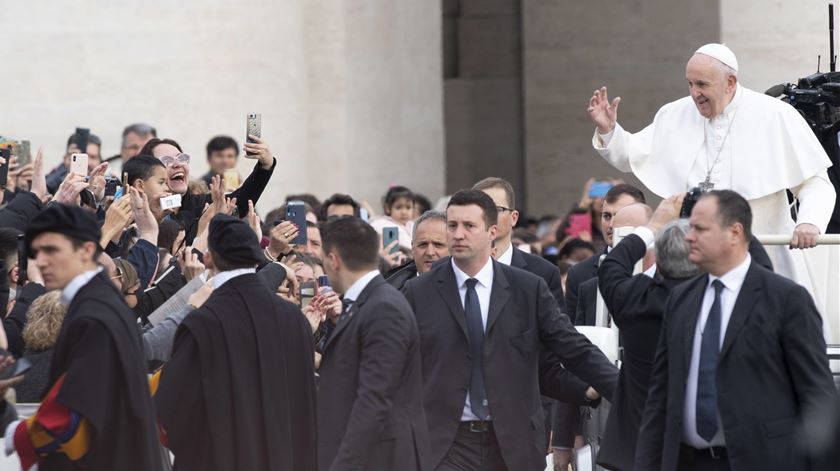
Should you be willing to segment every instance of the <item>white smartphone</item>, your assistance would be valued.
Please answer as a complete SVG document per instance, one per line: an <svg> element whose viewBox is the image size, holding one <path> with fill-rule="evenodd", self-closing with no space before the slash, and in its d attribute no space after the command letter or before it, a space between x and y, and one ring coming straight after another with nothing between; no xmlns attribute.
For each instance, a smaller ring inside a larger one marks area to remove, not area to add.
<svg viewBox="0 0 840 471"><path fill-rule="evenodd" d="M180 208L181 206L181 194L176 194L166 197L160 197L160 206L161 210L166 210Z"/></svg>
<svg viewBox="0 0 840 471"><path fill-rule="evenodd" d="M71 155L70 170L71 173L75 173L81 175L88 175L88 154L84 153L75 153Z"/></svg>

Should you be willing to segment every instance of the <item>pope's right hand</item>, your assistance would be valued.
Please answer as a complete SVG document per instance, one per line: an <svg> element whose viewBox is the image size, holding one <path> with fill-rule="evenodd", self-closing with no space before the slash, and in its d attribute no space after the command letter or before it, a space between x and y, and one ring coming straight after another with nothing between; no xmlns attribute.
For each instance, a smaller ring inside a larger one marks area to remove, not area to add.
<svg viewBox="0 0 840 471"><path fill-rule="evenodd" d="M621 98L617 97L610 102L608 96L607 87L602 87L598 90L595 90L590 100L588 110L591 119L597 128L599 133L603 135L609 133L615 128L617 117L617 109L620 102Z"/></svg>

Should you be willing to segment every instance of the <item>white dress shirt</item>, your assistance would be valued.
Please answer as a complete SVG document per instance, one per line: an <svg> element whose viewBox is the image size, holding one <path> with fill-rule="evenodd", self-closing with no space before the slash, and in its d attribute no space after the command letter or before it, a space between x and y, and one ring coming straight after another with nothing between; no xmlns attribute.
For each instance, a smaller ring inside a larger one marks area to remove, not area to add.
<svg viewBox="0 0 840 471"><path fill-rule="evenodd" d="M103 270L103 267L97 267L96 269L87 271L80 274L73 278L65 287L62 291L60 297L60 303L65 306L69 306L73 299L81 288L91 281L97 274Z"/></svg>
<svg viewBox="0 0 840 471"><path fill-rule="evenodd" d="M213 278L213 285L214 289L218 289L220 287L228 281L236 277L247 274L252 274L256 272L256 268L243 268L241 269L237 269L226 271L216 274Z"/></svg>
<svg viewBox="0 0 840 471"><path fill-rule="evenodd" d="M483 326L486 331L494 273L492 257L488 259L485 265L474 277L477 281L475 288L479 302L481 313ZM465 309L465 300L467 291L466 282L471 277L458 268L453 259L450 259L455 276L462 305ZM480 420L472 411L470 401L469 390L466 395L465 404L462 414L461 421L475 421Z"/></svg>
<svg viewBox="0 0 840 471"><path fill-rule="evenodd" d="M512 261L513 250L513 246L511 242L509 245L507 250L496 259L498 262L504 265L510 266Z"/></svg>
<svg viewBox="0 0 840 471"><path fill-rule="evenodd" d="M343 298L344 300L355 301L359 296L368 284L379 274L379 270L371 270L353 283L349 289L345 292Z"/></svg>
<svg viewBox="0 0 840 471"><path fill-rule="evenodd" d="M718 412L718 430L711 442L707 442L698 435L696 428L696 407L698 376L702 335L711 308L714 301L714 288L710 284L718 278L724 286L721 292L721 317L719 347L722 346L735 303L751 263L751 258L748 253L743 262L719 278L712 275L708 276L706 288L696 324L685 394L683 428L682 441L692 447L701 449L713 446L726 446L722 423Z"/></svg>

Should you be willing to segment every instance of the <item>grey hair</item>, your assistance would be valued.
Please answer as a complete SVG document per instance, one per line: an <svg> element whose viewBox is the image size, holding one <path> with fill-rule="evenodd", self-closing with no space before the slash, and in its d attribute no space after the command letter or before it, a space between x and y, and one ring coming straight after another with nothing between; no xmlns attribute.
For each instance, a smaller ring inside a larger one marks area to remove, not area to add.
<svg viewBox="0 0 840 471"><path fill-rule="evenodd" d="M693 263L688 260L690 248L688 242L684 239L690 228L688 219L680 219L671 222L662 227L656 238L656 259L657 269L663 277L674 279L685 279L701 274L700 269Z"/></svg>
<svg viewBox="0 0 840 471"><path fill-rule="evenodd" d="M142 123L135 123L126 127L123 132L122 136L124 141L128 134L133 133L139 136L146 136L150 135L156 138L156 129L148 124Z"/></svg>
<svg viewBox="0 0 840 471"><path fill-rule="evenodd" d="M445 224L446 220L446 215L444 212L435 210L429 210L422 214L415 222L413 226L412 242L413 244L416 235L417 230L421 224L427 220L431 219L443 221Z"/></svg>

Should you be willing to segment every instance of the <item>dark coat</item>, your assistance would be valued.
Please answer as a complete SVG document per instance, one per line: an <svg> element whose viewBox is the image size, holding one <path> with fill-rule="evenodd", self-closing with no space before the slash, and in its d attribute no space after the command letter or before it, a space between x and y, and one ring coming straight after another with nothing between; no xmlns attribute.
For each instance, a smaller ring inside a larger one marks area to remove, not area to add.
<svg viewBox="0 0 840 471"><path fill-rule="evenodd" d="M485 383L496 435L504 459L509 469L543 469L545 456L545 433L539 387L539 351L544 347L558 355L566 368L611 398L617 378L617 369L582 335L576 332L568 317L563 315L543 279L525 271L494 262L494 276L484 346ZM451 262L436 266L429 272L408 282L404 293L414 310L420 332L426 417L432 442L430 455L433 466L438 466L454 441L468 389L471 366L465 316Z"/></svg>
<svg viewBox="0 0 840 471"><path fill-rule="evenodd" d="M630 235L621 241L607 256L599 268L600 287L606 305L621 333L624 351L618 385L599 452L598 461L602 466L618 470L632 470L635 457L636 441L649 386L649 380L661 328L664 305L671 290L685 280L663 278L657 273L654 279L643 274L633 275L635 265L646 253L646 244L637 235Z"/></svg>
<svg viewBox="0 0 840 471"><path fill-rule="evenodd" d="M215 290L203 306L187 315L177 331L172 356L163 369L155 398L161 423L167 434L169 447L175 456L175 466L184 469L253 471L270 469L278 471L314 470L316 466L314 347L310 326L298 308L269 292L254 273L234 277Z"/></svg>
<svg viewBox="0 0 840 471"><path fill-rule="evenodd" d="M339 323L325 344L320 369L318 408L319 470L334 470L432 470L429 459L429 441L423 405L419 334L411 308L402 294L377 275L363 290L352 306L352 315Z"/></svg>
<svg viewBox="0 0 840 471"><path fill-rule="evenodd" d="M416 264L414 260L412 260L407 263L386 274L385 278L388 283L399 291L402 291L406 283L410 280L418 276Z"/></svg>
<svg viewBox="0 0 840 471"><path fill-rule="evenodd" d="M252 172L238 189L226 196L230 198L237 198L237 209L239 217L244 218L248 213L248 201L251 200L256 205L271 177L276 166L276 159L269 170L264 169L257 162ZM190 246L197 235L198 222L204 210L205 204L212 204L212 194L198 195L188 193L182 196L182 205L178 212L172 217L182 223L185 229L185 244Z"/></svg>
<svg viewBox="0 0 840 471"><path fill-rule="evenodd" d="M771 272L753 262L750 266L736 301L726 331L716 372L718 401L730 464L732 470L752 470L783 471L811 469L796 445L807 418L817 414L832 414L837 395L829 368L820 315L806 290L792 281ZM681 441L686 385L697 321L708 279L704 274L673 289L665 305L665 316L655 359L636 452L635 470L676 470Z"/></svg>
<svg viewBox="0 0 840 471"><path fill-rule="evenodd" d="M63 376L63 382L56 401L76 412L88 421L93 430L90 449L81 460L71 463L63 453L49 454L39 465L39 469L78 469L77 465L88 469L159 470L162 465L157 427L139 333L134 317L118 291L104 272L100 272L79 290L68 307L53 354L48 384L53 385Z"/></svg>
<svg viewBox="0 0 840 471"><path fill-rule="evenodd" d="M44 391L50 386L49 381L49 372L50 364L52 360L53 350L49 350L38 352L25 351L23 358L31 363L31 367L26 373L22 382L15 387L16 399L18 403L38 403L42 401L44 396Z"/></svg>

